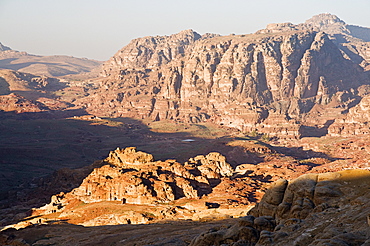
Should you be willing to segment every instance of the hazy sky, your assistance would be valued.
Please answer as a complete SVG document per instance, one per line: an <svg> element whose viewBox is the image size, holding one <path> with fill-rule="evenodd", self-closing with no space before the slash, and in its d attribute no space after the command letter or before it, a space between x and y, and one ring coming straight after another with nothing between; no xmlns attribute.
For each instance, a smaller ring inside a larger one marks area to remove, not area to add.
<svg viewBox="0 0 370 246"><path fill-rule="evenodd" d="M322 13L330 13L335 14L347 23L370 27L370 0L242 0L188 0L184 1L172 0L0 0L0 42L13 49L39 55L71 55L77 57L83 57L101 60L106 60L133 38L156 35L169 35L185 29L192 29L201 34L209 32L226 35L231 33L240 34L252 33L263 28L269 23L291 22L295 24L301 23L313 16Z"/></svg>

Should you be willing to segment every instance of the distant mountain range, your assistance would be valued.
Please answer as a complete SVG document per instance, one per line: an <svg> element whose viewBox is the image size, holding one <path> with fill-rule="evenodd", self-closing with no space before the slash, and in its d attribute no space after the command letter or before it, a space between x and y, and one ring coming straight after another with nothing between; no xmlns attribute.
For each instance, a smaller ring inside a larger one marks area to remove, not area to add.
<svg viewBox="0 0 370 246"><path fill-rule="evenodd" d="M101 65L100 61L91 60L84 58L79 58L68 56L42 56L29 54L25 52L21 52L13 50L9 47L5 46L0 43L0 69L8 69L15 70L20 72L31 73L35 75L42 75L47 76L54 77L84 73L90 72Z"/></svg>

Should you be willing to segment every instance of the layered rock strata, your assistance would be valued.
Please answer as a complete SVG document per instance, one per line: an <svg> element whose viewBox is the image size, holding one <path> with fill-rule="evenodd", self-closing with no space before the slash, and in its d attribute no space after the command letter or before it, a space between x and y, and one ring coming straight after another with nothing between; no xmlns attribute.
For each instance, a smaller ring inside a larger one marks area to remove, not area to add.
<svg viewBox="0 0 370 246"><path fill-rule="evenodd" d="M361 99L359 104L349 110L348 114L341 118L335 120L333 124L328 128L328 134L332 136L345 136L362 135L366 135L370 134L370 114L369 116L370 108L370 96L366 96Z"/></svg>
<svg viewBox="0 0 370 246"><path fill-rule="evenodd" d="M368 245L370 236L368 228L368 215L370 211L367 205L370 198L368 194L370 172L366 170L347 170L335 173L308 174L291 181L281 180L276 181L266 193L260 203L250 211L248 216L240 218L238 222L232 226L203 233L192 241L191 246L220 245L326 245Z"/></svg>
<svg viewBox="0 0 370 246"><path fill-rule="evenodd" d="M256 131L291 137L300 137L302 133L301 126L307 125L316 129L326 127L325 122L316 125L311 122L329 121L346 113L347 109L356 103L357 87L370 83L370 79L365 71L367 56L359 52L355 54L344 51L343 45L334 34L338 28L332 26L344 25L342 21L330 15L313 18L303 25L275 25L251 35L227 36L205 35L201 36L190 29L171 36L139 38L133 41L114 55L110 60L103 65L99 87L89 91L89 96L75 102L92 113L103 116L149 118L157 121L165 119L190 122L213 121L220 124L238 128L244 131ZM355 38L348 33L341 32L339 35L345 36L347 41L356 39L358 43L367 43L363 39ZM356 55L362 58L361 62L350 58ZM335 31L328 33L323 32L330 27ZM326 112L335 112L326 117Z"/></svg>
<svg viewBox="0 0 370 246"><path fill-rule="evenodd" d="M218 184L221 178L233 176L234 170L231 165L227 163L225 157L215 152L210 153L205 156L201 155L190 159L184 164L180 164L174 160L160 161L154 161L152 155L139 151L132 147L123 149L118 148L114 151L110 152L109 157L104 160L105 164L102 167L96 168L85 178L79 187L66 194L63 193L53 196L50 203L39 209L39 212L46 213L54 213L62 210L73 200L77 200L87 203L94 203L108 201L119 201L124 204L133 204L146 205L162 203L167 203L181 198L194 199L198 199L204 195L210 193L215 185Z"/></svg>

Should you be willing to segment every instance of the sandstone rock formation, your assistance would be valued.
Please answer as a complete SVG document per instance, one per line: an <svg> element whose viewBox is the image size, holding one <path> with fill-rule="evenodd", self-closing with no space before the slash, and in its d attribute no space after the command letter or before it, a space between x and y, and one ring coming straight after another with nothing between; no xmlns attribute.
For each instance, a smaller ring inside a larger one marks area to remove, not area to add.
<svg viewBox="0 0 370 246"><path fill-rule="evenodd" d="M304 175L293 181L279 180L272 184L271 188L267 191L262 200L255 208L250 211L248 216L240 218L236 224L227 228L206 232L195 238L190 245L193 246L214 245L320 245L367 245L370 236L367 223L369 194L365 191L369 188L370 173L368 170L347 170L342 172Z"/></svg>
<svg viewBox="0 0 370 246"><path fill-rule="evenodd" d="M330 38L345 55L346 58L351 60L367 70L369 69L370 56L369 55L370 28L351 25L347 24L341 19L334 15L326 13L327 14L320 14L312 17L304 23L296 25L289 23L285 23L269 24L266 29L258 31L257 33L274 33L288 31L304 30L309 29L320 32L324 32L329 35Z"/></svg>
<svg viewBox="0 0 370 246"><path fill-rule="evenodd" d="M7 94L11 92L27 91L38 90L42 89L43 90L54 90L61 89L63 86L58 79L52 78L45 76L39 76L27 73L23 73L7 69L0 69L0 94Z"/></svg>
<svg viewBox="0 0 370 246"><path fill-rule="evenodd" d="M65 192L53 196L50 203L38 209L33 209L33 213L30 217L23 211L19 214L9 209L4 209L2 219L7 215L12 222L16 217L21 222L4 228L25 228L21 230L8 229L0 233L0 241L9 244L23 238L29 243L49 244L54 243L64 244L78 243L83 245L92 242L92 238L106 243L114 230L114 244L126 239L122 243L126 245L137 243L139 238L125 235L128 227L120 227L119 224L144 224L151 223L154 227L168 228L164 222L170 223L170 228L177 228L186 220L192 221L188 228L193 233L191 238L205 231L193 241L193 245L243 245L294 244L295 240L303 245L320 245L320 242L333 244L340 240L347 243L353 240L357 246L363 244L368 234L362 229L370 212L367 207L369 180L369 151L364 146L370 141L366 138L356 142L354 138L336 139L332 137L330 139L320 138L311 139L307 138L292 142L302 144L306 141L316 146L318 150L327 143L334 148L331 153L339 160L331 161L326 158L315 157L321 154L299 148L285 149L262 144L255 140L235 140L229 143L241 156L243 149L248 152L244 159L256 164L242 164L233 168L222 155L215 152L190 158L184 165L174 160L155 161L151 155L132 148L116 149L103 161L97 161L91 166L76 170L64 169L57 172L48 179L44 179L33 195L18 194L26 201L33 199L41 193L52 192L55 187L62 187ZM306 172L326 172L330 170L340 170L354 166L354 160L363 164L355 166L363 170L348 170L337 173L311 173L294 180L290 180ZM183 241L179 238L189 238L188 230L173 235L176 244L168 245L189 245L190 239ZM145 231L145 240L162 240L153 235L149 236L150 225L144 229L143 225L136 225L135 234L140 227ZM245 217L246 213L259 200L266 188L265 183L276 181L270 185L261 202ZM239 217L238 222L232 221L213 221L220 219L230 218L230 216ZM97 233L102 227L92 228L104 225L105 234ZM208 223L199 224L195 221L212 221ZM259 158L251 158L253 151ZM73 225L83 225L88 227L77 227ZM312 141L322 142L321 146ZM63 221L68 221L68 225L63 225ZM353 156L362 153L357 159ZM35 236L29 239L30 233Z"/></svg>
<svg viewBox="0 0 370 246"><path fill-rule="evenodd" d="M366 135L370 134L370 114L369 116L370 108L370 96L364 96L361 100L359 104L349 110L345 117L336 119L332 125L328 129L328 134L332 136L345 136L362 135Z"/></svg>
<svg viewBox="0 0 370 246"><path fill-rule="evenodd" d="M168 36L145 37L132 40L129 44L119 51L109 60L103 64L102 71L102 76L107 77L113 74L123 73L120 71L127 69L154 69L163 65L167 64L173 60L176 60L186 55L189 51L196 40L209 38L217 35L209 35L207 34L202 36L192 30L185 30L180 33Z"/></svg>
<svg viewBox="0 0 370 246"><path fill-rule="evenodd" d="M40 112L44 110L43 106L39 103L35 103L19 95L17 95L13 93L6 95L1 95L0 98L0 111L7 111L5 112L13 111L18 113L29 112Z"/></svg>
<svg viewBox="0 0 370 246"><path fill-rule="evenodd" d="M89 90L89 96L76 101L76 104L84 107L90 112L99 116L149 118L157 121L165 119L188 122L212 121L219 124L238 128L248 132L254 131L287 137L297 138L304 134L302 128L306 126L318 131L326 129L329 122L344 114L357 100L359 86L370 83L370 79L367 73L368 59L366 48L355 48L367 46L365 35L356 35L346 29L350 27L336 16L324 14L314 17L303 24L279 24L271 25L255 34L226 36L210 35L200 35L190 29L170 36L156 37L147 37L136 39L118 52L103 65L99 87ZM368 29L364 28L362 32L367 33Z"/></svg>
<svg viewBox="0 0 370 246"><path fill-rule="evenodd" d="M67 86L58 79L45 76L39 76L28 73L24 73L6 69L0 69L0 110L7 111L14 111L18 113L31 112L37 112L51 110L64 110L72 105L60 100L52 93Z"/></svg>
<svg viewBox="0 0 370 246"><path fill-rule="evenodd" d="M200 155L190 159L183 165L174 160L154 161L153 156L137 150L133 147L122 149L118 148L114 151L111 151L108 157L84 179L79 186L68 193L62 193L52 196L50 203L34 211L34 215L39 214L61 213L59 218L66 218L77 209L76 204L95 204L107 202L114 202L111 206L122 206L122 204L141 206L160 206L149 215L132 211L131 215L126 213L123 220L114 220L118 215L102 213L100 217L94 217L84 221L84 225L101 225L105 223L145 223L154 219L168 219L175 215L178 219L187 214L187 218L192 218L192 211L183 208L164 206L180 199L191 201L195 201L212 192L213 188L220 183L222 179L230 177L235 173L231 165L227 163L225 157L216 152L210 153L206 156ZM207 203L202 205L193 203L193 210L197 207L205 208L214 206Z"/></svg>

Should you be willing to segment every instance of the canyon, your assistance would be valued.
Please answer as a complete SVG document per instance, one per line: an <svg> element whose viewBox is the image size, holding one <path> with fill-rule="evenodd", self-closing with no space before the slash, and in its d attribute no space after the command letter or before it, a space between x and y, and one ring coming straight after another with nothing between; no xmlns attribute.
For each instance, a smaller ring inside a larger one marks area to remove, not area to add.
<svg viewBox="0 0 370 246"><path fill-rule="evenodd" d="M284 23L271 24L252 34L236 35L200 34L190 29L168 36L155 36L134 39L105 62L62 56L44 57L16 51L0 43L0 150L3 169L0 179L0 196L1 222L0 243L6 245L188 245L369 245L368 202L370 151L369 147L370 71L370 28L349 25L335 15L319 14L300 24Z"/></svg>

